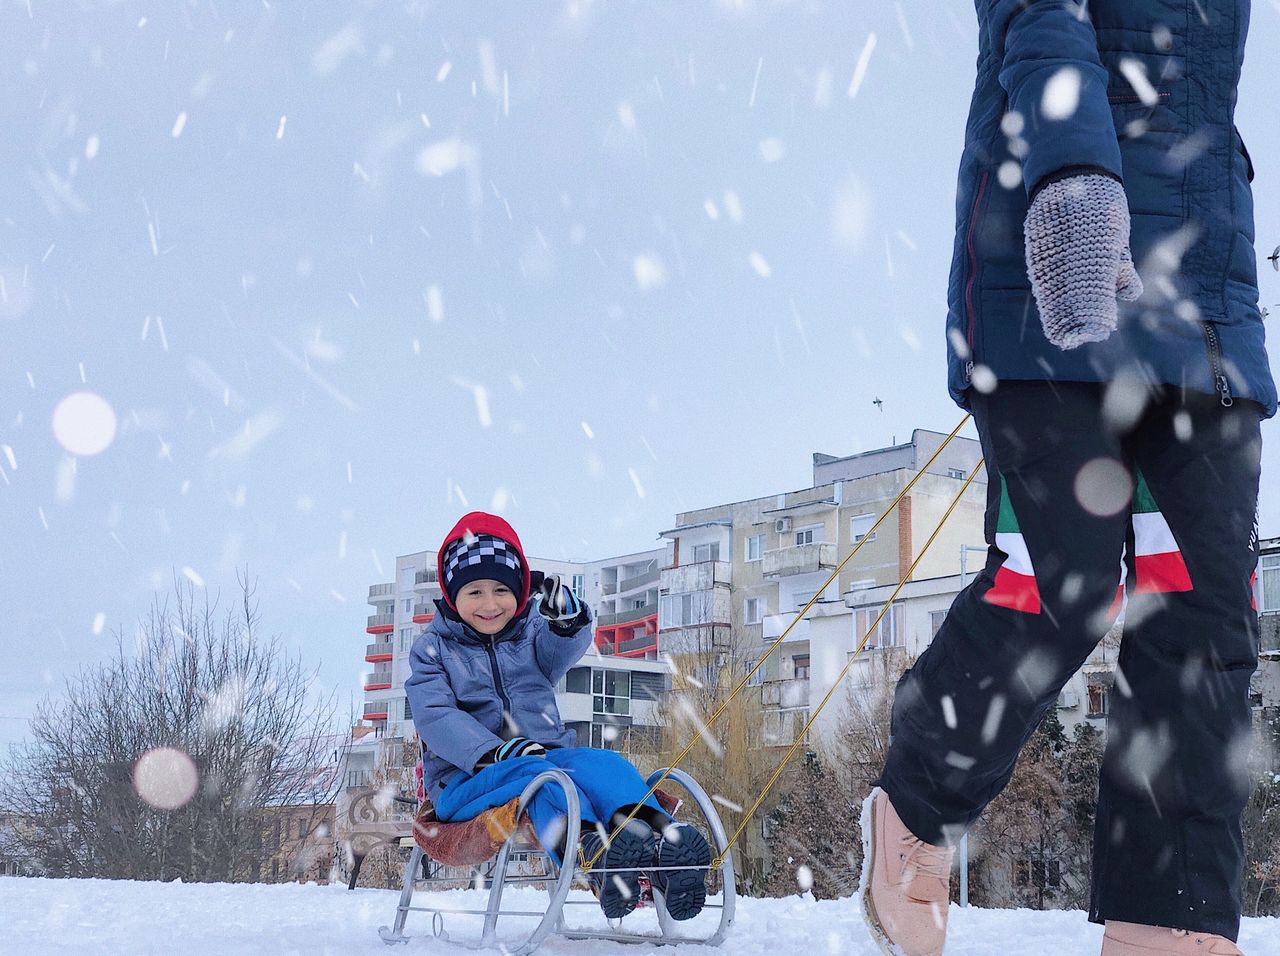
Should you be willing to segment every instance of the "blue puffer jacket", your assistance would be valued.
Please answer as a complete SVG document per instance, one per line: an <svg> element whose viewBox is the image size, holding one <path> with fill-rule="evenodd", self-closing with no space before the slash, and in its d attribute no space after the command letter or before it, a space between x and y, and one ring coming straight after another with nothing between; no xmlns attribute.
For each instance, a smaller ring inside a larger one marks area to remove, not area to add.
<svg viewBox="0 0 1280 956"><path fill-rule="evenodd" d="M584 654L593 636L589 620L567 638L557 635L529 603L503 632L490 638L471 629L442 601L436 601L437 614L411 648L411 675L404 685L417 732L424 745L424 780L428 795L434 802L445 783L461 769L471 772L480 758L512 736L525 736L551 747L573 746L577 737L562 725L555 698L555 685Z"/></svg>
<svg viewBox="0 0 1280 956"><path fill-rule="evenodd" d="M1249 18L1249 0L1091 0L1082 20L1064 0L977 0L980 54L957 191L957 228L949 288L949 389L963 407L975 363L989 367L1001 379L1107 381L1121 376L1258 401L1270 416L1276 412L1276 390L1267 359L1258 295L1251 187L1252 166L1232 119ZM1138 303L1122 304L1120 331L1108 340L1063 353L1045 339L1027 279L1022 228L1030 195L1045 176L1073 167L1103 169L1123 178L1132 217L1131 251L1148 291ZM1074 70L1080 81L1078 105L1068 119L1054 120L1041 114L1046 84L1064 69ZM997 170L1010 161L1023 175L1011 189L1000 184ZM1151 88L1128 81L1124 71L1145 73ZM1022 119L1004 125L1001 120L1012 111Z"/></svg>

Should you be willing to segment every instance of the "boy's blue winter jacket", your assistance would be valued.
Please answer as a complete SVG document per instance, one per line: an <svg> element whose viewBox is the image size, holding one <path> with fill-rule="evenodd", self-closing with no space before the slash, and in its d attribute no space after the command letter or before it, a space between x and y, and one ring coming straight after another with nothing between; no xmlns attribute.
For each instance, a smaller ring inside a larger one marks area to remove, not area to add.
<svg viewBox="0 0 1280 956"><path fill-rule="evenodd" d="M989 366L1000 379L1105 381L1128 376L1261 403L1269 416L1276 412L1276 390L1267 359L1259 304L1251 188L1252 166L1233 119L1249 17L1249 0L1096 0L1080 5L1054 0L976 0L980 33L977 75L959 173L956 238L949 285L949 388L963 406L974 363ZM1102 169L1122 177L1132 216L1131 251L1148 291L1138 303L1122 304L1120 331L1107 341L1064 352L1047 343L1026 276L1023 227L1029 196L1045 176L1074 167ZM1078 100L1063 119L1044 115L1046 99L1068 111L1078 80ZM997 171L1008 162L1022 177L1011 189L1001 184ZM1001 126L1007 112L1019 117Z"/></svg>
<svg viewBox="0 0 1280 956"><path fill-rule="evenodd" d="M428 795L434 802L447 780L461 769L470 773L479 759L511 736L525 736L550 747L573 746L576 741L574 732L563 727L555 699L555 685L588 649L593 629L589 614L586 623L568 637L558 636L529 602L503 632L488 638L469 627L442 601L436 600L437 614L411 648L411 675L404 685L417 732L424 745L424 781Z"/></svg>

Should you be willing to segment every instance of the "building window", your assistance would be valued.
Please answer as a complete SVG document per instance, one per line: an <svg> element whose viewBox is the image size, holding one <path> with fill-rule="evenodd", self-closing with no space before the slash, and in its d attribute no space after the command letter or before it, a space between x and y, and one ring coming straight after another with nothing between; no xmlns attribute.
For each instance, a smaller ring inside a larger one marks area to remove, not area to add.
<svg viewBox="0 0 1280 956"><path fill-rule="evenodd" d="M1273 554L1260 557L1259 564L1259 579L1260 591L1257 604L1260 611L1264 613L1273 612L1280 612L1280 554Z"/></svg>
<svg viewBox="0 0 1280 956"><path fill-rule="evenodd" d="M411 598L409 599L404 599L403 605L404 603L403 613L406 615L412 615L412 610L413 602Z"/></svg>
<svg viewBox="0 0 1280 956"><path fill-rule="evenodd" d="M758 624L762 621L764 605L764 599L758 597L746 598L744 609L744 624Z"/></svg>
<svg viewBox="0 0 1280 956"><path fill-rule="evenodd" d="M1093 718L1102 718L1107 716L1108 711L1110 686L1106 683L1091 681L1088 687L1088 709L1087 716Z"/></svg>
<svg viewBox="0 0 1280 956"><path fill-rule="evenodd" d="M617 750L622 744L622 733L623 727L610 723L597 723L593 722L590 726L590 744L592 748L600 749Z"/></svg>
<svg viewBox="0 0 1280 956"><path fill-rule="evenodd" d="M802 546L821 542L823 539L823 525L816 525L798 529L794 532L794 542L795 546Z"/></svg>
<svg viewBox="0 0 1280 956"><path fill-rule="evenodd" d="M579 693L584 694L590 692L590 668L584 667L573 667L565 676L563 689L568 693Z"/></svg>
<svg viewBox="0 0 1280 956"><path fill-rule="evenodd" d="M930 629L931 639L936 637L948 612L945 610L930 611Z"/></svg>
<svg viewBox="0 0 1280 956"><path fill-rule="evenodd" d="M412 721L413 717L409 701L407 697L404 698L403 715L402 720Z"/></svg>
<svg viewBox="0 0 1280 956"><path fill-rule="evenodd" d="M704 591L663 595L660 600L660 628L670 628L698 624L710 623L711 594Z"/></svg>
<svg viewBox="0 0 1280 956"><path fill-rule="evenodd" d="M904 646L901 622L902 608L901 603L895 603L889 607L874 630L867 639L863 649L867 650ZM877 607L858 608L853 615L854 627L853 641L855 648L870 629L881 609Z"/></svg>
<svg viewBox="0 0 1280 956"><path fill-rule="evenodd" d="M796 655L792 657L794 672L794 677L798 680L808 680L810 677L810 656L806 654L804 655Z"/></svg>
<svg viewBox="0 0 1280 956"><path fill-rule="evenodd" d="M968 474L966 470L952 467L947 467L947 476L952 479L963 480L967 477Z"/></svg>
<svg viewBox="0 0 1280 956"><path fill-rule="evenodd" d="M719 542L704 544L699 544L694 546L693 559L694 563L713 561L719 560Z"/></svg>
<svg viewBox="0 0 1280 956"><path fill-rule="evenodd" d="M415 639L415 628L401 628L399 632L399 650L401 654L407 653L410 649Z"/></svg>
<svg viewBox="0 0 1280 956"><path fill-rule="evenodd" d="M764 679L764 668L758 670L748 679L747 686L752 687L762 686ZM748 658L743 661L744 674L749 674L760 662L760 658Z"/></svg>
<svg viewBox="0 0 1280 956"><path fill-rule="evenodd" d="M581 600L585 600L585 574L572 574L571 579L570 590Z"/></svg>
<svg viewBox="0 0 1280 956"><path fill-rule="evenodd" d="M864 540L869 541L875 541L878 533L870 531L876 520L876 515L872 513L853 516L851 520L852 530L852 539L855 544Z"/></svg>
<svg viewBox="0 0 1280 956"><path fill-rule="evenodd" d="M625 716L630 714L630 673L626 671L618 671L594 669L592 675L593 711L594 715L621 715Z"/></svg>
<svg viewBox="0 0 1280 956"><path fill-rule="evenodd" d="M762 560L764 548L764 542L765 536L761 534L746 537L746 555L745 560L749 562Z"/></svg>

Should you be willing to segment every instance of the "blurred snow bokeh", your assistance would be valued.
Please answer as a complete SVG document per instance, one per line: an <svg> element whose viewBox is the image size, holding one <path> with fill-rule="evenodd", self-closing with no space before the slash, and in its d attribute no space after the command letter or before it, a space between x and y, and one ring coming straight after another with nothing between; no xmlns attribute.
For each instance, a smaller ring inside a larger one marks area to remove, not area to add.
<svg viewBox="0 0 1280 956"><path fill-rule="evenodd" d="M195 796L199 783L199 773L191 757L179 749L168 747L159 747L146 751L136 762L133 769L133 786L140 799L157 809L174 810L181 808Z"/></svg>

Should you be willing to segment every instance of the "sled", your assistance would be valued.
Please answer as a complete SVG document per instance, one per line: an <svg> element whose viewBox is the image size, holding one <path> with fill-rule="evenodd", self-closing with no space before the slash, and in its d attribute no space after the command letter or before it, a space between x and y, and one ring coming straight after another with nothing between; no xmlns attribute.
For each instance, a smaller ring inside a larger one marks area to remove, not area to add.
<svg viewBox="0 0 1280 956"><path fill-rule="evenodd" d="M468 949L491 948L517 956L532 954L552 933L568 939L599 939L628 943L721 945L733 921L736 896L735 872L726 832L713 802L692 777L678 769L654 772L647 781L650 787L665 772L667 781L686 791L705 822L713 856L707 875L722 884L718 901L709 896L704 910L720 910L719 922L710 936L682 935L679 924L668 914L661 892L642 879L641 907L651 906L656 912L659 934L622 931L624 919L610 923L610 931L570 926L565 917L566 906L598 906L597 900L570 899L570 889L587 881L573 852L561 867L538 843L524 809L542 786L557 786L564 792L567 809L566 847L577 847L580 833L579 795L566 772L551 768L531 780L518 799L467 822L438 822L427 804L415 818L414 835L400 840L402 846L412 846L393 925L379 927L379 935L387 944L404 943L415 937L404 932L410 911L431 913L431 936ZM474 868L474 887L489 890L485 909L413 906L414 891L456 887L458 880L431 874L431 864ZM544 911L503 908L503 893L508 886L544 884L549 899ZM477 940L453 940L444 925L447 915L483 916L483 927ZM538 920L533 929L513 936L499 937L500 921L512 917ZM511 862L515 854L524 854L543 863L540 873L511 873ZM661 790L654 792L667 812L673 815L682 803ZM596 867L596 872L623 872Z"/></svg>

